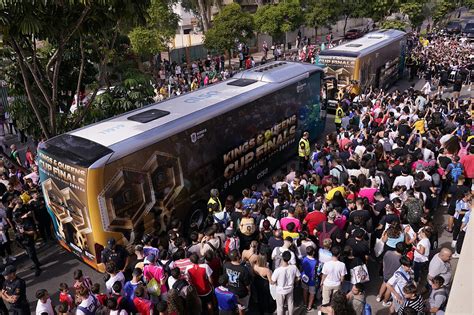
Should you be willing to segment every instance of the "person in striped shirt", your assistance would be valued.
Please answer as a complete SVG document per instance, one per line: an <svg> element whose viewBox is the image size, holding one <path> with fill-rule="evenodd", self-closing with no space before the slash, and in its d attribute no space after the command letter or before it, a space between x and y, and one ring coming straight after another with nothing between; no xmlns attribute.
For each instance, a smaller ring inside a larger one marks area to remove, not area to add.
<svg viewBox="0 0 474 315"><path fill-rule="evenodd" d="M406 308L411 308L416 311L421 313L424 309L425 303L421 295L417 294L417 290L416 286L412 283L409 284L405 285L403 289L404 301L398 311L398 315L403 315Z"/></svg>

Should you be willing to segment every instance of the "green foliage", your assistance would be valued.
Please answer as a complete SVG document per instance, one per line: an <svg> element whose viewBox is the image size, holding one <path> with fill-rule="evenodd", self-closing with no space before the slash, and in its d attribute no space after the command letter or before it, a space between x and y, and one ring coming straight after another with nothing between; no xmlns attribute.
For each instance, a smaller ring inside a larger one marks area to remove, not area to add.
<svg viewBox="0 0 474 315"><path fill-rule="evenodd" d="M41 130L38 126L38 123L36 118L27 99L21 96L17 96L8 106L8 110L13 119L15 119L16 125L18 128L24 131L28 134L38 139L41 137ZM47 112L43 107L42 114L46 116Z"/></svg>
<svg viewBox="0 0 474 315"><path fill-rule="evenodd" d="M406 30L407 25L406 22L399 20L386 20L381 23L381 27L385 29L395 29L403 31L407 31Z"/></svg>
<svg viewBox="0 0 474 315"><path fill-rule="evenodd" d="M254 16L256 30L261 33L266 33L275 38L286 32L293 31L300 27L303 22L303 16L300 3L297 1L288 1L286 2L281 2L277 5L268 4L258 8Z"/></svg>
<svg viewBox="0 0 474 315"><path fill-rule="evenodd" d="M340 2L336 0L309 0L306 4L306 10L304 15L304 19L307 26L318 28L328 26L336 22L340 14Z"/></svg>
<svg viewBox="0 0 474 315"><path fill-rule="evenodd" d="M216 51L223 51L225 50L230 51L237 42L244 42L253 35L253 29L254 25L252 16L248 13L243 11L238 3L233 3L224 7L221 12L214 19L212 28L205 34L204 44L208 49Z"/></svg>
<svg viewBox="0 0 474 315"><path fill-rule="evenodd" d="M401 1L399 0L370 0L371 4L367 4L370 9L370 16L373 20L377 21L381 21L385 19L385 18L393 13L398 11Z"/></svg>
<svg viewBox="0 0 474 315"><path fill-rule="evenodd" d="M127 56L128 44L122 41L121 31L127 31L147 20L150 0L135 1L131 0L45 0L41 1L21 0L0 0L0 31L7 54L13 65L8 65L7 74L5 78L9 85L9 94L17 95L19 100L14 105L12 110L15 120L21 120L25 129L36 128L36 131L28 130L30 134L36 135L42 132L47 138L69 129L67 112L77 89L92 88L111 84L111 73L117 63ZM36 120L34 125L28 124Z"/></svg>
<svg viewBox="0 0 474 315"><path fill-rule="evenodd" d="M411 1L404 3L400 5L400 12L408 16L411 26L414 28L421 26L425 18L424 11L424 7L426 4L424 1L420 0L416 1Z"/></svg>
<svg viewBox="0 0 474 315"><path fill-rule="evenodd" d="M102 94L98 95L90 107L90 108L81 107L69 118L72 122L78 117L84 117L80 125L86 125L127 112L131 110L143 107L153 102L154 89L151 83L151 77L139 72L134 71L127 74L127 77L118 85L111 87Z"/></svg>
<svg viewBox="0 0 474 315"><path fill-rule="evenodd" d="M435 6L433 14L433 20L436 24L444 20L450 12L456 9L456 5L454 1L450 0L440 0Z"/></svg>
<svg viewBox="0 0 474 315"><path fill-rule="evenodd" d="M143 55L155 54L166 49L167 45L174 36L179 23L180 17L175 13L173 11L172 7L175 2L166 0L152 0L150 7L147 11L149 16L145 26L140 26L133 29L129 34L130 41L134 52Z"/></svg>

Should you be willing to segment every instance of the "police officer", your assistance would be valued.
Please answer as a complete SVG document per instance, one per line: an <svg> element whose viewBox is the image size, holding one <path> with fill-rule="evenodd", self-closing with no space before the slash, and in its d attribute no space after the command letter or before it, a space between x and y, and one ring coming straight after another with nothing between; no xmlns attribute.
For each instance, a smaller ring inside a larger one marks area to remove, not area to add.
<svg viewBox="0 0 474 315"><path fill-rule="evenodd" d="M24 280L16 276L16 268L12 265L8 265L5 269L2 274L6 278L1 292L1 298L6 301L10 304L10 311L12 311L14 315L30 315L30 309L29 304L27 300L26 293L26 284Z"/></svg>
<svg viewBox="0 0 474 315"><path fill-rule="evenodd" d="M35 270L35 276L39 276L42 271L40 267L40 263L37 256L35 245L35 234L36 228L34 223L32 219L28 215L21 212L15 212L14 214L15 230L16 238L18 242L22 245L28 255L34 264Z"/></svg>
<svg viewBox="0 0 474 315"><path fill-rule="evenodd" d="M129 263L130 257L129 253L123 246L116 244L116 240L113 238L109 238L107 242L106 248L102 251L101 256L102 263L106 264L110 261L114 262L117 269L124 273L127 272L127 268Z"/></svg>
<svg viewBox="0 0 474 315"><path fill-rule="evenodd" d="M341 126L342 122L342 119L344 115L344 112L342 108L341 103L338 103L337 106L335 114L335 120L336 132L339 133L340 131Z"/></svg>
<svg viewBox="0 0 474 315"><path fill-rule="evenodd" d="M299 170L302 172L306 171L308 165L310 153L310 144L308 138L309 140L309 132L305 131L303 134L303 136L300 140L298 146L299 166Z"/></svg>
<svg viewBox="0 0 474 315"><path fill-rule="evenodd" d="M208 207L209 214L213 214L217 212L221 212L222 210L222 205L219 199L219 193L218 189L214 189L216 188L210 190L210 198L207 204L207 209Z"/></svg>

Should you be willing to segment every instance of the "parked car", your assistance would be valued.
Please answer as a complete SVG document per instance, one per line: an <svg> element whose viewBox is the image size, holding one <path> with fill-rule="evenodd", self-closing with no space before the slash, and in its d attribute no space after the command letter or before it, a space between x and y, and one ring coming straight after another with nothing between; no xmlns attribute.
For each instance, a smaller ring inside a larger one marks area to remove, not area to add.
<svg viewBox="0 0 474 315"><path fill-rule="evenodd" d="M462 27L460 22L456 21L452 21L448 22L445 28L446 32L446 33L451 34L457 34L461 33L461 31Z"/></svg>
<svg viewBox="0 0 474 315"><path fill-rule="evenodd" d="M363 31L362 31L358 29L350 29L345 33L344 38L347 39L356 39L362 37L364 35Z"/></svg>
<svg viewBox="0 0 474 315"><path fill-rule="evenodd" d="M474 21L469 21L465 26L462 32L468 39L473 40L474 38Z"/></svg>

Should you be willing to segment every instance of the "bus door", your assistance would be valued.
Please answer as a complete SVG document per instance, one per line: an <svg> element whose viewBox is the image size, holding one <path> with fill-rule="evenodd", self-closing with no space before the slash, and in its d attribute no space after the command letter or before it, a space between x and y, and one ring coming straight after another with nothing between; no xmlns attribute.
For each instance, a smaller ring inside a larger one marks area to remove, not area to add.
<svg viewBox="0 0 474 315"><path fill-rule="evenodd" d="M325 98L323 102L326 108L329 109L335 109L337 106L338 82L336 78L332 76L329 76L324 78L324 83L323 87L325 96Z"/></svg>

